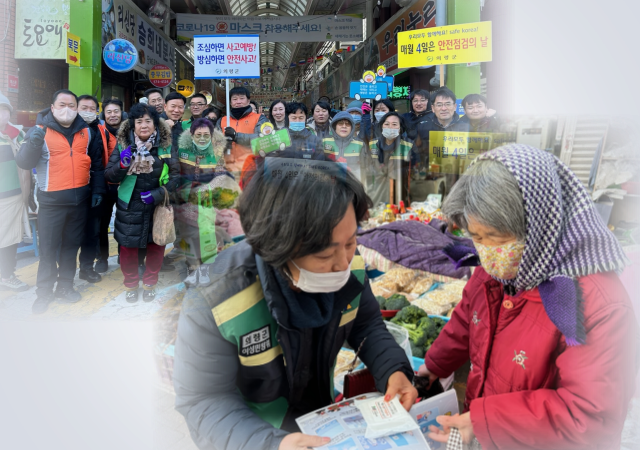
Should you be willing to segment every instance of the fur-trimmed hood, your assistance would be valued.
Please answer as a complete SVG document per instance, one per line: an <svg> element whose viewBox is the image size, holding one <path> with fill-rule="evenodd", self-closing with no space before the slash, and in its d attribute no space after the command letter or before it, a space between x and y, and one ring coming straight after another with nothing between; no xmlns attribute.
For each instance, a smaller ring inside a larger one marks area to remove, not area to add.
<svg viewBox="0 0 640 450"><path fill-rule="evenodd" d="M219 129L214 129L212 136L212 145L210 145L206 152L207 155L215 155L217 159L223 157L227 142L223 133ZM179 149L193 149L194 147L190 130L184 130L180 136L178 142Z"/></svg>
<svg viewBox="0 0 640 450"><path fill-rule="evenodd" d="M159 121L158 131L153 147L170 148L172 144L172 139L171 128L161 117ZM135 140L133 134L133 130L131 129L129 120L124 120L118 130L118 143L121 147L123 149L135 144Z"/></svg>

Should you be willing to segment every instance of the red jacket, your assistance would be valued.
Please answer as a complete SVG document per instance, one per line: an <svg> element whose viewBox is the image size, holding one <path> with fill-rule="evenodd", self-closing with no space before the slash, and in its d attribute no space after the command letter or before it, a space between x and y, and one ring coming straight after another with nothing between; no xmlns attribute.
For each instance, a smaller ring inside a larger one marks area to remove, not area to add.
<svg viewBox="0 0 640 450"><path fill-rule="evenodd" d="M637 322L627 293L615 273L597 274L579 279L584 301L584 322L587 333L586 345L567 348L564 337L548 318L536 288L515 299L505 295L502 286L478 266L464 291L463 300L456 308L451 319L425 357L426 368L440 377L446 377L470 359L472 366L467 385L465 409L470 411L474 431L484 450L501 449L619 449L621 433L630 400L635 388L637 341Z"/></svg>

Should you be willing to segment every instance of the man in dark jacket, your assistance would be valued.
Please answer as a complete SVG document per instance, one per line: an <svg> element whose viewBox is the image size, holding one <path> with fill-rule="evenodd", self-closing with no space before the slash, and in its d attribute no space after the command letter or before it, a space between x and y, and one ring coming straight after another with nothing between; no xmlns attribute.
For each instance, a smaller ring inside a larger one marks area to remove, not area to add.
<svg viewBox="0 0 640 450"><path fill-rule="evenodd" d="M465 115L460 118L459 122L455 125L456 131L471 132L481 132L498 133L500 130L500 122L496 116L495 111L487 109L487 98L479 94L468 94L462 101L462 105L464 109Z"/></svg>
<svg viewBox="0 0 640 450"><path fill-rule="evenodd" d="M286 149L284 153L289 157L303 159L324 159L324 153L321 139L316 134L311 127L306 126L307 107L302 103L292 102L287 104L286 109L286 113L288 120L288 128L292 145Z"/></svg>
<svg viewBox="0 0 640 450"><path fill-rule="evenodd" d="M77 115L77 97L72 91L60 90L54 94L50 111L38 115L37 126L30 129L16 159L17 166L28 171L36 167L39 187L37 196L39 203L38 226L40 257L37 278L37 298L32 308L34 314L44 313L55 297L69 303L78 302L82 297L73 287L77 253L83 238L88 207L100 205L104 191L104 168L102 160L102 141L94 138L94 134L84 120ZM52 290L57 281L55 294ZM59 259L55 258L59 250Z"/></svg>
<svg viewBox="0 0 640 450"><path fill-rule="evenodd" d="M85 229L84 238L81 245L79 260L80 265L79 278L87 281L90 283L96 283L102 280L101 275L94 270L94 264L98 254L100 227L100 221L102 214L102 202L97 205L92 205L87 211L87 219ZM102 146L103 164L104 167L104 155L107 149L103 140L98 115L99 104L97 99L90 95L81 95L78 99L78 114L87 124L90 128L93 139L99 139ZM105 195L107 191L105 183Z"/></svg>
<svg viewBox="0 0 640 450"><path fill-rule="evenodd" d="M417 129L419 124L427 120L427 116L433 116L432 108L430 106L430 94L428 90L419 89L410 93L411 112L403 114L403 117L407 131L407 137L412 140L415 140L417 136Z"/></svg>

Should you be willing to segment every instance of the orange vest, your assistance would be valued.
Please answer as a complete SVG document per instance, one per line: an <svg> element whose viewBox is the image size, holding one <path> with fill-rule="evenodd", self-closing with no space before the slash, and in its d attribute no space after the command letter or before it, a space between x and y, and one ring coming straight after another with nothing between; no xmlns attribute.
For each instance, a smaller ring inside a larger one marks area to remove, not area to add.
<svg viewBox="0 0 640 450"><path fill-rule="evenodd" d="M103 147L103 165L106 170L109 159L117 143L117 137L113 135L107 130L105 125L99 124L98 127L100 131L102 137Z"/></svg>
<svg viewBox="0 0 640 450"><path fill-rule="evenodd" d="M42 191L52 192L73 189L83 187L89 184L91 163L91 159L88 153L91 137L89 128L85 128L75 133L71 147L65 136L52 128L46 128L45 143L48 154L46 184L39 187Z"/></svg>
<svg viewBox="0 0 640 450"><path fill-rule="evenodd" d="M237 133L250 134L255 133L255 128L259 120L261 115L256 113L251 112L251 113L245 116L238 120L231 117L230 120L230 127L234 129ZM220 122L220 126L223 131L227 126L227 120L226 116L223 116ZM239 145L234 142L232 146L234 150L237 147L241 148L246 151L251 151L251 149Z"/></svg>

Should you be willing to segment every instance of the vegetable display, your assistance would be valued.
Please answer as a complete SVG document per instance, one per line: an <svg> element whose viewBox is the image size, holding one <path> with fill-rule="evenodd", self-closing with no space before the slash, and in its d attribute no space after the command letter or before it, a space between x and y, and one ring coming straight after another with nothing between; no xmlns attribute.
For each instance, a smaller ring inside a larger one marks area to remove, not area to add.
<svg viewBox="0 0 640 450"><path fill-rule="evenodd" d="M395 294L385 300L383 296L377 296L376 298L380 305L380 310L387 310L391 311L400 310L410 305L410 303L404 295L399 294Z"/></svg>
<svg viewBox="0 0 640 450"><path fill-rule="evenodd" d="M410 305L403 308L395 317L391 319L391 322L404 328L408 331L411 348L413 356L423 358L428 350L440 333L446 322L439 318L429 318L426 312L420 308L414 305Z"/></svg>

